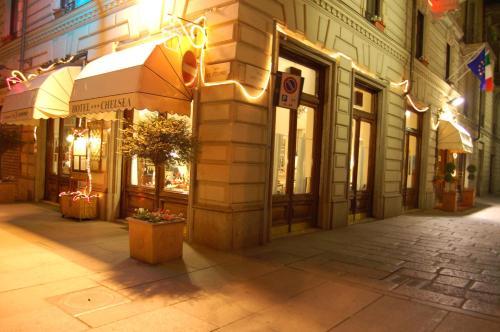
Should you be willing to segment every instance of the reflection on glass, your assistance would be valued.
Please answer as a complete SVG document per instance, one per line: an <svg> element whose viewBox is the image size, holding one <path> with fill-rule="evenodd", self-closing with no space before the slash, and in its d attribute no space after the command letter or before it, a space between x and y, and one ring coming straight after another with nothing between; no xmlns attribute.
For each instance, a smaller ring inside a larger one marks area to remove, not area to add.
<svg viewBox="0 0 500 332"><path fill-rule="evenodd" d="M284 72L289 72L289 68L293 67L301 70L301 76L304 77L304 81L303 92L307 94L313 95L317 95L317 71L311 68L305 66L293 61L280 57L279 56L278 65L278 70Z"/></svg>
<svg viewBox="0 0 500 332"><path fill-rule="evenodd" d="M349 165L349 189L353 191L353 184L355 160L355 152L356 132L357 121L356 119L352 119L351 128L350 158Z"/></svg>
<svg viewBox="0 0 500 332"><path fill-rule="evenodd" d="M188 194L189 190L189 165L177 165L175 166L165 167L165 179L164 186L165 190L174 191Z"/></svg>
<svg viewBox="0 0 500 332"><path fill-rule="evenodd" d="M418 130L419 128L418 118L418 114L412 111L407 110L405 113L406 121L406 128L408 128Z"/></svg>
<svg viewBox="0 0 500 332"><path fill-rule="evenodd" d="M276 110L275 135L275 141L273 161L273 181L272 190L273 194L285 195L287 173L288 157L288 142L289 132L290 112L288 109L277 107Z"/></svg>
<svg viewBox="0 0 500 332"><path fill-rule="evenodd" d="M354 109L368 113L372 113L372 93L369 92L355 87L354 90Z"/></svg>
<svg viewBox="0 0 500 332"><path fill-rule="evenodd" d="M62 157L61 166L62 174L69 175L71 170L71 148L73 140L73 131L76 126L76 118L72 117L73 118L67 118L63 120L63 131L62 133L63 137L62 142L62 150L61 148Z"/></svg>
<svg viewBox="0 0 500 332"><path fill-rule="evenodd" d="M359 143L358 158L357 162L358 166L357 173L357 191L367 190L368 184L369 162L371 124L363 121L361 121L360 126Z"/></svg>
<svg viewBox="0 0 500 332"><path fill-rule="evenodd" d="M407 174L407 189L414 188L416 184L417 170L417 140L415 136L409 135L411 136L408 136L409 141L408 144L408 164L407 169L408 167Z"/></svg>
<svg viewBox="0 0 500 332"><path fill-rule="evenodd" d="M52 141L50 155L52 156L51 161L50 173L54 175L58 175L59 154L59 150L60 132L59 133L60 125L60 119L54 119L53 122L53 126L51 135Z"/></svg>
<svg viewBox="0 0 500 332"><path fill-rule="evenodd" d="M168 191L172 191L185 194L189 193L190 165L177 165L173 166L159 167L159 174L164 173L163 184L160 183L164 190ZM130 184L136 186L141 186L150 188L155 186L155 166L149 161L141 158L133 157L130 166ZM134 110L133 121L135 123L147 120L152 117L154 118L159 116L158 112L154 112L147 110ZM161 116L176 117L182 117L179 115L172 115L163 115ZM182 116L190 121L192 120L188 117Z"/></svg>
<svg viewBox="0 0 500 332"><path fill-rule="evenodd" d="M155 169L154 164L142 158L138 158L134 156L131 163L131 176L130 181L131 185L134 185L146 187L155 187Z"/></svg>
<svg viewBox="0 0 500 332"><path fill-rule="evenodd" d="M311 192L311 182L313 158L313 144L314 122L314 109L312 108L300 105L297 112L296 149L294 183L294 193L298 194Z"/></svg>

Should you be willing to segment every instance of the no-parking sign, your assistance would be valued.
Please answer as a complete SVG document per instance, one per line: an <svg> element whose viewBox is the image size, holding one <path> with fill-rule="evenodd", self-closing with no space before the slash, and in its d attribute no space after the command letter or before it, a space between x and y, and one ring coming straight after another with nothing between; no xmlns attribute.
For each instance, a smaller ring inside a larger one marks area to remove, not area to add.
<svg viewBox="0 0 500 332"><path fill-rule="evenodd" d="M276 96L276 100L275 104L280 107L292 109L297 109L299 105L301 92L302 92L303 80L304 80L301 76L295 75L288 73L282 72L278 72L277 79L277 89L279 92Z"/></svg>

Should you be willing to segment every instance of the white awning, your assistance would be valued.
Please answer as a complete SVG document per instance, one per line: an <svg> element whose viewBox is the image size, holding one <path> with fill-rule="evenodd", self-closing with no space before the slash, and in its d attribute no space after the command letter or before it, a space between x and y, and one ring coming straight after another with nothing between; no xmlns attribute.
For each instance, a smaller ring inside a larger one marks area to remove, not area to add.
<svg viewBox="0 0 500 332"><path fill-rule="evenodd" d="M81 67L72 66L68 66L38 76L31 80L21 83L15 84L5 97L0 115L0 122L14 124L36 125L38 119L42 119L67 117L69 113L69 102L74 80L81 71Z"/></svg>
<svg viewBox="0 0 500 332"><path fill-rule="evenodd" d="M146 109L183 115L190 115L190 105L192 98L192 93L184 84L182 77L182 60L179 52L170 49L161 44L144 44L104 56L88 64L76 79L70 102L70 115L74 116L101 119L115 119L115 112L119 110L132 109Z"/></svg>
<svg viewBox="0 0 500 332"><path fill-rule="evenodd" d="M444 150L449 150L450 152L463 153L473 153L473 142L471 137L467 130L457 123L451 122L444 120L440 120L439 127L439 135L438 148Z"/></svg>

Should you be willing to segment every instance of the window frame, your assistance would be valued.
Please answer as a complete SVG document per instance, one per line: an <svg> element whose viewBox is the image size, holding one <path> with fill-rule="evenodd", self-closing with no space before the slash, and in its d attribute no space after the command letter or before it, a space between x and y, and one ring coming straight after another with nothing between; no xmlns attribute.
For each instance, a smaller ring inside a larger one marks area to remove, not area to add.
<svg viewBox="0 0 500 332"><path fill-rule="evenodd" d="M79 0L61 0L60 7L60 8L64 10L65 13L68 13L74 10L91 2L93 0L82 0L86 2L84 2L78 5L77 6L77 1Z"/></svg>
<svg viewBox="0 0 500 332"><path fill-rule="evenodd" d="M371 21L372 17L375 16L381 16L381 4L382 0L366 0L365 5L365 16L367 19Z"/></svg>
<svg viewBox="0 0 500 332"><path fill-rule="evenodd" d="M9 33L12 37L16 38L19 32L18 27L18 23L19 19L22 14L19 10L19 0L12 0L11 3L10 18L10 22Z"/></svg>
<svg viewBox="0 0 500 332"><path fill-rule="evenodd" d="M415 45L415 56L418 60L424 56L424 45L425 23L425 16L423 12L419 10L417 12L416 25L416 29L415 34L416 32Z"/></svg>
<svg viewBox="0 0 500 332"><path fill-rule="evenodd" d="M451 45L448 43L446 43L446 54L445 73L445 80L449 80L450 76L451 64Z"/></svg>

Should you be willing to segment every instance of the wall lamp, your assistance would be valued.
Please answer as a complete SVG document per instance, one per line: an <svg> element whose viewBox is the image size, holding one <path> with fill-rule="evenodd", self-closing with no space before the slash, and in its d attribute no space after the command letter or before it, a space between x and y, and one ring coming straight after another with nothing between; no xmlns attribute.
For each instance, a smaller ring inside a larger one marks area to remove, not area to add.
<svg viewBox="0 0 500 332"><path fill-rule="evenodd" d="M453 105L451 106L457 107L463 104L465 100L462 96L458 96L458 97L452 99L447 102L447 103Z"/></svg>

